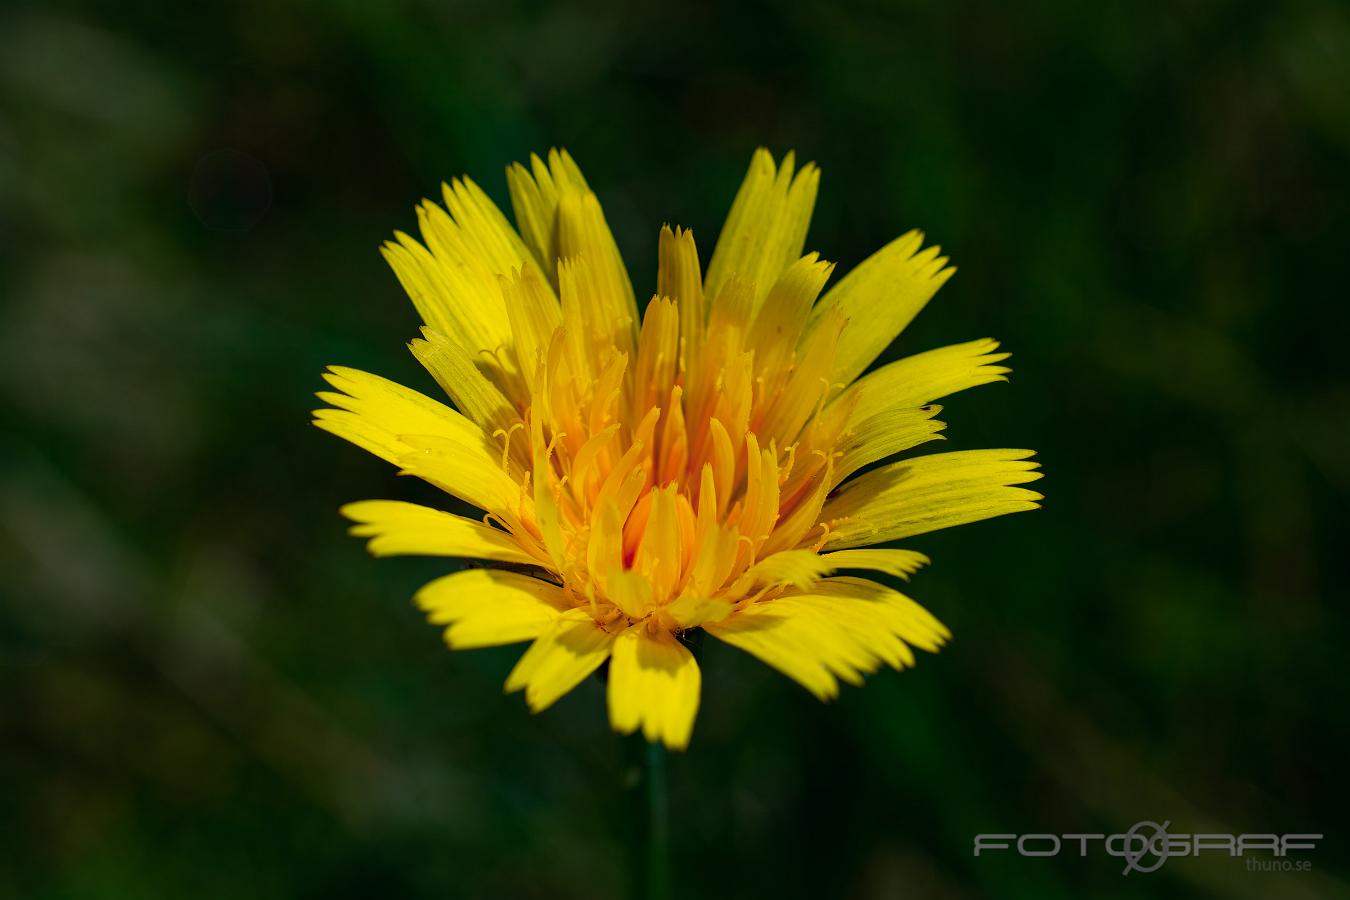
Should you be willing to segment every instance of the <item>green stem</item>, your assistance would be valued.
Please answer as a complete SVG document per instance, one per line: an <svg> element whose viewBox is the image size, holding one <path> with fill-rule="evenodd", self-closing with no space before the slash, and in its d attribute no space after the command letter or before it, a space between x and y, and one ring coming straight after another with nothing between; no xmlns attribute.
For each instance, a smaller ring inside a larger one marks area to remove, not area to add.
<svg viewBox="0 0 1350 900"><path fill-rule="evenodd" d="M670 896L670 836L669 797L666 748L660 740L646 744L646 801L647 823L646 885L645 900L667 900Z"/></svg>

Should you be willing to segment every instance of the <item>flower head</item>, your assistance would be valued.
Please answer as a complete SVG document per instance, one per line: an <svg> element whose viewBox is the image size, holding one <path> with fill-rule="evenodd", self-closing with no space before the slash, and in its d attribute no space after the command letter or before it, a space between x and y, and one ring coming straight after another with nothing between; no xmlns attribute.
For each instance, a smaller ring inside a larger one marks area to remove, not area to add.
<svg viewBox="0 0 1350 900"><path fill-rule="evenodd" d="M373 554L454 555L508 566L473 568L432 581L415 598L454 649L533 641L507 679L507 690L523 689L531 710L542 711L609 659L608 704L612 726L678 747L687 745L700 699L700 668L681 637L698 627L779 669L824 700L884 664L899 669L914 663L911 646L934 652L949 635L945 627L911 599L878 581L837 572L879 572L905 579L928 560L914 550L863 547L1038 506L1039 494L1017 485L1039 478L1028 450L946 452L873 465L940 437L938 397L1005 378L1004 354L989 338L928 351L862 374L955 271L916 230L894 240L823 293L834 266L802 251L819 179L818 169L756 152L704 274L691 232L667 227L660 232L658 289L643 313L597 199L569 154L555 151L507 170L516 228L468 178L444 186L444 208L427 200L417 209L422 242L400 232L383 250L426 324L410 349L450 397L455 409L374 375L333 366L315 423L484 511L482 521L399 501L371 500L343 507Z"/></svg>

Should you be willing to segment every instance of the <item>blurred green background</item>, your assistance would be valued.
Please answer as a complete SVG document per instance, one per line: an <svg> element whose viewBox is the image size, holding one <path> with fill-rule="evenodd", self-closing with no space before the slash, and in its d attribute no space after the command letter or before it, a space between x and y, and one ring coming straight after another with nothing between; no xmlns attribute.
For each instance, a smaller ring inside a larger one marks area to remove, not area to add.
<svg viewBox="0 0 1350 900"><path fill-rule="evenodd" d="M638 285L654 286L656 231L664 221L692 226L706 255L755 145L818 160L825 178L808 246L848 268L904 229L923 226L961 268L891 354L992 335L1014 352L1014 380L946 400L949 448L1036 447L1047 468L1045 510L906 541L934 558L910 591L956 632L952 645L904 675L886 671L827 706L735 649L706 646L704 703L691 750L671 760L678 897L1307 897L1348 895L1345 502L1350 483L1350 381L1344 363L1350 227L1350 8L1341 3L916 3L673 4L623 11L596 4L251 2L229 4L5 4L0 36L0 896L22 898L621 897L638 862L621 743L609 733L595 680L537 718L499 688L517 649L448 653L408 598L447 561L369 558L335 513L340 502L377 496L429 500L433 491L306 424L324 364L349 363L434 391L403 345L419 323L375 249L443 179L467 172L505 204L504 164L555 144L571 149L597 188ZM1157 874L1122 877L1115 858L971 856L976 832L1119 832L1146 818L1180 831L1324 832L1309 873L1257 873L1226 857L1172 860Z"/></svg>

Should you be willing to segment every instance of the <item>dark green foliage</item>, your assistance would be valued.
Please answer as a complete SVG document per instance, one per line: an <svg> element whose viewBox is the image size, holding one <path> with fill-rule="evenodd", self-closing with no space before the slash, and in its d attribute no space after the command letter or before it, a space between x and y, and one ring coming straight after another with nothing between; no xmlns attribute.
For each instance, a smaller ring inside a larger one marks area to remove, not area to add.
<svg viewBox="0 0 1350 900"><path fill-rule="evenodd" d="M934 558L908 590L954 630L953 644L904 675L887 672L825 707L781 676L713 640L703 646L705 697L691 752L670 758L676 897L1297 897L1343 893L1347 740L1345 506L1350 480L1350 386L1343 349L1350 268L1350 10L1330 0L1272 4L795 3L609 10L598 4L252 2L232 4L6 4L0 19L0 897L79 898L619 897L637 857L622 743L607 731L602 689L594 679L539 718L499 689L517 650L448 653L408 599L452 563L369 559L335 512L341 502L374 497L433 500L436 492L306 424L323 364L349 363L434 391L404 347L418 322L375 249L442 180L466 171L505 204L504 164L556 143L570 148L599 192L637 285L654 286L657 228L666 221L693 227L705 257L755 144L817 160L825 172L809 246L847 269L906 228L924 227L961 269L890 354L992 335L1013 352L1014 380L946 400L949 448L1035 447L1045 464L1046 509L904 542ZM1171 820L1174 831L1326 832L1310 874L1249 873L1237 859L1172 860L1161 873L1121 877L1115 859L971 857L975 832L1117 832L1142 819Z"/></svg>

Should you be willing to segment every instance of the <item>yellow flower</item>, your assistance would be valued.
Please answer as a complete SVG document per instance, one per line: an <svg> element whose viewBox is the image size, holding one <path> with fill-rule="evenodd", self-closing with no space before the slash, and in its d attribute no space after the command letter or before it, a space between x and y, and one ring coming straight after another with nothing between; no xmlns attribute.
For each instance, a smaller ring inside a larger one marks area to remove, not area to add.
<svg viewBox="0 0 1350 900"><path fill-rule="evenodd" d="M859 377L955 271L913 230L871 256L818 299L834 266L803 250L820 171L755 153L704 275L690 231L666 227L660 232L658 289L640 318L631 282L595 195L567 152L507 169L516 228L467 177L444 187L445 209L427 200L417 210L422 242L400 232L382 250L427 325L409 347L459 410L372 374L332 366L315 423L486 512L481 521L404 502L371 499L342 508L373 553L465 557L513 567L470 569L432 581L415 598L454 649L532 641L505 683L540 712L609 659L608 706L613 728L681 749L689 740L700 698L700 669L680 636L696 627L757 657L826 700L884 664L899 669L914 663L911 646L934 652L950 634L915 601L880 583L840 572L874 571L906 578L928 559L909 549L860 548L1037 506L1041 495L1018 485L1040 477L1027 450L977 450L925 455L858 471L940 436L935 398L1006 378L997 342L987 338L917 354Z"/></svg>

